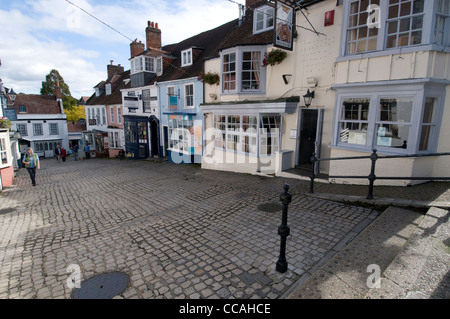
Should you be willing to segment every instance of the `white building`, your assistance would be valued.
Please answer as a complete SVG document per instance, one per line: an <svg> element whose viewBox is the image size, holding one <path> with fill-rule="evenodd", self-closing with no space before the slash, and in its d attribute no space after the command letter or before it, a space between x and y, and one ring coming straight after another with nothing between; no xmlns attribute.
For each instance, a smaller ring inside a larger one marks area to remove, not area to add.
<svg viewBox="0 0 450 319"><path fill-rule="evenodd" d="M20 152L24 154L28 146L32 147L35 153L42 157L54 157L54 148L58 145L67 149L69 148L67 122L67 118L63 108L62 100L60 96L60 89L58 86L56 96L50 96L23 94L18 94L14 104L8 108L16 110L16 118L12 123L12 130L20 132L22 139L20 143Z"/></svg>

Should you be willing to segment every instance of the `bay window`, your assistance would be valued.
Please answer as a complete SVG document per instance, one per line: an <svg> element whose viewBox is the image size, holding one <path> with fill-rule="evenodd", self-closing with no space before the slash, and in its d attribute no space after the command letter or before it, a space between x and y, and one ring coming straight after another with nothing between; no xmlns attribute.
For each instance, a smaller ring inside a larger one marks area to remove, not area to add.
<svg viewBox="0 0 450 319"><path fill-rule="evenodd" d="M435 0L431 1L419 0L351 0L344 3L344 30L342 56L352 55L422 45L433 45L450 46L450 0Z"/></svg>
<svg viewBox="0 0 450 319"><path fill-rule="evenodd" d="M332 145L350 150L371 152L373 148L386 153L399 154L413 154L425 152L429 153L436 152L439 138L439 129L441 121L445 96L445 85L439 84L413 84L409 85L389 86L365 86L357 89L343 87L338 89L334 127L335 127ZM352 93L359 90L358 94Z"/></svg>
<svg viewBox="0 0 450 319"><path fill-rule="evenodd" d="M240 153L248 155L258 155L258 144L259 142L260 155L272 155L279 150L280 144L280 139L281 115L263 115L259 116L253 115L215 115L214 120L214 130L215 128L214 142L216 148L236 153ZM258 130L258 122L259 124L259 133Z"/></svg>
<svg viewBox="0 0 450 319"><path fill-rule="evenodd" d="M223 93L257 93L261 94L265 92L265 68L261 67L265 49L260 47L249 47L247 48L238 48L227 50L222 55L222 89Z"/></svg>

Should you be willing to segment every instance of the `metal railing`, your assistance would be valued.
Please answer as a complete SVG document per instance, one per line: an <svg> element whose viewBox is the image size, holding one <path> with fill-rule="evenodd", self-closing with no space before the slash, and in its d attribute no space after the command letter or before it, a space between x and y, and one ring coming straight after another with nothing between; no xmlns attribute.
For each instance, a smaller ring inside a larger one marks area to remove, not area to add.
<svg viewBox="0 0 450 319"><path fill-rule="evenodd" d="M393 155L381 156L377 154L377 150L375 148L370 156L355 156L347 157L325 158L317 158L315 153L311 159L313 167L312 172L310 186L310 193L314 193L314 181L317 176L316 171L316 165L320 165L320 162L327 161L356 160L354 159L370 159L371 165L370 174L366 176L354 176L350 175L336 176L331 175L327 177L330 179L368 179L369 183L369 187L367 199L373 199L373 194L374 184L376 180L413 180L436 181L450 181L450 177L425 177L403 176L386 176L380 177L375 174L377 160L388 159L410 158L431 157L449 156L450 152L442 153L425 154L403 155Z"/></svg>

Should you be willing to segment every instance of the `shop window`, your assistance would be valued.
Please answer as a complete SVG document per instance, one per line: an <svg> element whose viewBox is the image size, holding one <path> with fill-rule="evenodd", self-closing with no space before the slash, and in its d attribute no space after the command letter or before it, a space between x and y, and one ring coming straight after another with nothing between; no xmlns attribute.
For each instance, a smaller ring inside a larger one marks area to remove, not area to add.
<svg viewBox="0 0 450 319"><path fill-rule="evenodd" d="M6 139L4 138L0 138L0 151L1 165L7 165L8 163L8 152L6 143Z"/></svg>

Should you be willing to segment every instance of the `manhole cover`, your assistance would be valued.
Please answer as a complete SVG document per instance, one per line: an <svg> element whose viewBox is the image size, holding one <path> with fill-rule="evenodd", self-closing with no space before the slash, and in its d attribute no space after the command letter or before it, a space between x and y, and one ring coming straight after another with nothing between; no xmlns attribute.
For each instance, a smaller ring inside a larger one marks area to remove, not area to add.
<svg viewBox="0 0 450 319"><path fill-rule="evenodd" d="M266 212L277 212L282 210L281 204L273 202L269 203L266 203L258 205L258 209L261 211Z"/></svg>
<svg viewBox="0 0 450 319"><path fill-rule="evenodd" d="M128 275L124 273L120 272L111 272L94 276L82 282L80 288L76 288L72 293L72 299L110 299L124 291L128 285L130 280Z"/></svg>

